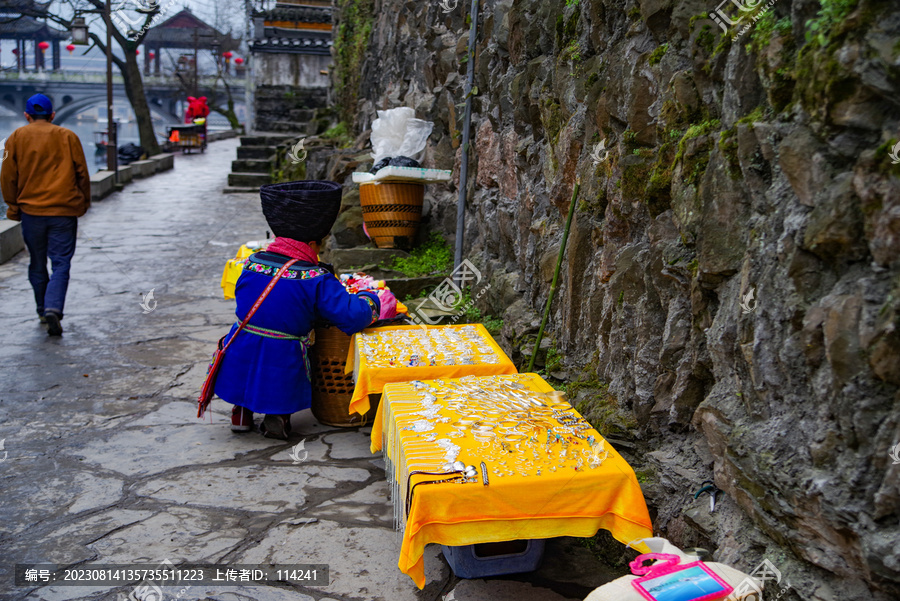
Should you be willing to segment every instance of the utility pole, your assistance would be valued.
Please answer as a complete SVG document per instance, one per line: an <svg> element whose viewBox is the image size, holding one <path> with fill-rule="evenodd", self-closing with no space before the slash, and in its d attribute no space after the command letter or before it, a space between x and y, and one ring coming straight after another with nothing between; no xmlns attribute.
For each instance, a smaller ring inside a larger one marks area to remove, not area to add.
<svg viewBox="0 0 900 601"><path fill-rule="evenodd" d="M118 183L117 154L117 125L114 121L113 110L112 40L111 0L107 0L105 9L106 43L107 88L107 113L108 125L107 148L107 170L114 171L114 182Z"/></svg>

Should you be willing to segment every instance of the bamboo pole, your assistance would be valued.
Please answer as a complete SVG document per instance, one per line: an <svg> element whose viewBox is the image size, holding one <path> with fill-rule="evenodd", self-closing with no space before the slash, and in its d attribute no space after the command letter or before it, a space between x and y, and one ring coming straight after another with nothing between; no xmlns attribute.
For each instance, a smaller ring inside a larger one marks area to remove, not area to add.
<svg viewBox="0 0 900 601"><path fill-rule="evenodd" d="M556 290L561 265L565 252L571 224L575 209L580 183L576 182L574 187L569 209L557 262L544 312L527 370L527 372L531 372L542 341L543 334L549 315L553 298Z"/></svg>
<svg viewBox="0 0 900 601"><path fill-rule="evenodd" d="M464 88L465 94L465 105L464 122L462 132L462 144L456 231L454 259L454 274L458 276L457 283L461 288L464 282L461 274L455 274L462 261L465 227L465 212L468 178L468 161L470 142L470 130L474 76L475 51L478 29L477 24L478 20L479 0L472 0L470 12L470 26L467 55L468 60L467 69L467 80Z"/></svg>

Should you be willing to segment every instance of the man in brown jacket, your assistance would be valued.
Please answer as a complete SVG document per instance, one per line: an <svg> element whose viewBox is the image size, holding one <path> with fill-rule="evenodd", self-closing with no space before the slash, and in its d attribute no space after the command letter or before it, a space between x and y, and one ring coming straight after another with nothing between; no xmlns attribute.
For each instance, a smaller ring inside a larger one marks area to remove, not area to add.
<svg viewBox="0 0 900 601"><path fill-rule="evenodd" d="M51 99L38 93L27 100L25 116L29 124L18 128L7 138L0 176L3 199L8 206L7 217L12 220L21 220L24 240L30 254L29 279L34 291L38 314L52 336L62 335L61 322L69 279L70 265L76 246L77 221L90 207L90 178L81 142L73 131L51 124L54 116ZM52 267L52 275L48 275L47 262L49 257Z"/></svg>

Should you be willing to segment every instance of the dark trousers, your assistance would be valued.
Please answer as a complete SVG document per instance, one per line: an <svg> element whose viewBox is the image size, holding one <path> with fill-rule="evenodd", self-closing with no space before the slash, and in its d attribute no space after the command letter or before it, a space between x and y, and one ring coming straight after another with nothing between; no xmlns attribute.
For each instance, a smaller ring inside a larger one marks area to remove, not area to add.
<svg viewBox="0 0 900 601"><path fill-rule="evenodd" d="M30 255L29 280L33 288L38 314L43 316L45 312L54 312L62 318L69 279L70 264L76 248L77 218L60 216L34 216L20 212L23 238ZM47 265L48 257L52 266L52 275L48 273Z"/></svg>

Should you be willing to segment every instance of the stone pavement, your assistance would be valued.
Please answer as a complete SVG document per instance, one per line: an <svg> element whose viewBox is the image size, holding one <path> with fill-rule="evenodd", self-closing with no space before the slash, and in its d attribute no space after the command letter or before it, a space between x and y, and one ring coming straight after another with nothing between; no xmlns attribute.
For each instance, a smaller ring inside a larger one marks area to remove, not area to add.
<svg viewBox="0 0 900 601"><path fill-rule="evenodd" d="M233 301L224 301L219 284L223 264L244 241L263 237L266 227L256 195L222 195L236 140L213 143L205 155L178 156L174 170L136 183L98 203L81 221L62 338L49 338L34 313L25 252L0 268L0 379L0 573L0 599L124 599L135 587L13 587L13 563L43 563L71 566L83 563L157 564L161 561L234 564L277 563L329 563L331 583L324 587L165 587L166 598L229 600L438 600L557 601L580 598L611 577L587 550L568 538L550 541L544 567L532 574L485 580L461 581L452 574L436 546L426 553L427 588L420 592L396 566L401 540L391 527L391 510L381 460L368 452L367 430L343 430L319 425L307 410L294 416L295 438L287 442L230 433L226 404L214 400L212 419L196 420L195 400L212 349L234 320ZM308 454L302 462L293 461L290 450L302 440Z"/></svg>

